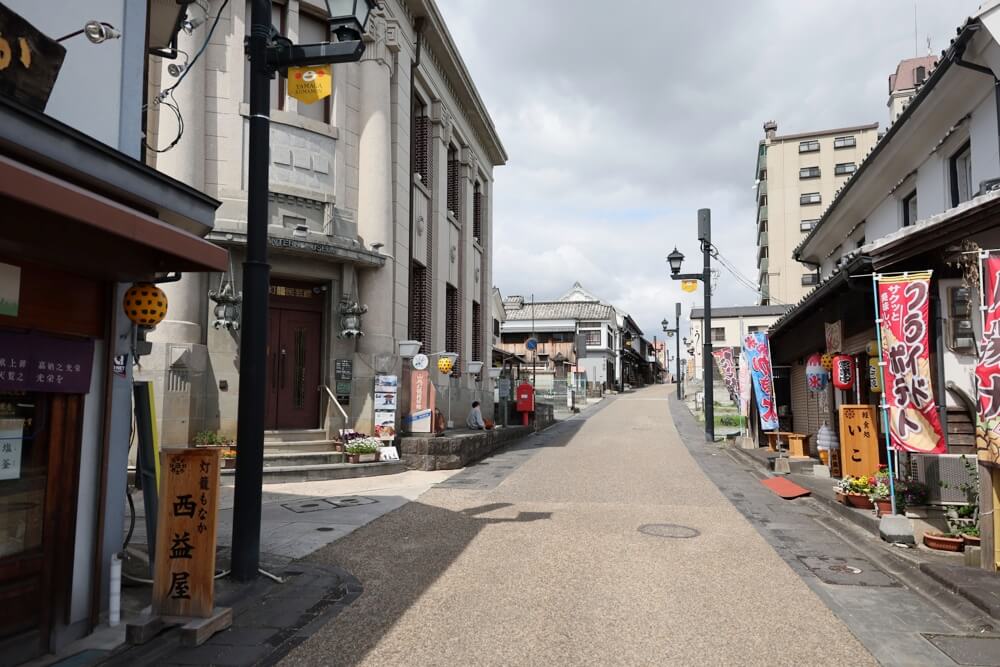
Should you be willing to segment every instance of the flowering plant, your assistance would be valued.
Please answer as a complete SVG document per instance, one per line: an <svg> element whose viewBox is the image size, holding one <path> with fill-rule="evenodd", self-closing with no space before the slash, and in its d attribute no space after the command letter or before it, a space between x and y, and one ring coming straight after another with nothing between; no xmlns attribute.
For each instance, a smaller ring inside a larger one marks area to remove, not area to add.
<svg viewBox="0 0 1000 667"><path fill-rule="evenodd" d="M367 454L376 453L382 444L379 439L372 437L363 437L351 440L345 447L345 451L350 454Z"/></svg>
<svg viewBox="0 0 1000 667"><path fill-rule="evenodd" d="M845 476L837 485L835 488L840 493L852 495L869 495L876 485L876 480L874 476Z"/></svg>

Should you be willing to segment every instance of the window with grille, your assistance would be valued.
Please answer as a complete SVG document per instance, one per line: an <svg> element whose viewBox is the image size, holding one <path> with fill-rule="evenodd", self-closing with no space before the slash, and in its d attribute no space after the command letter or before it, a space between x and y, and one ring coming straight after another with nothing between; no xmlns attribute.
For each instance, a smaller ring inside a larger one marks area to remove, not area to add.
<svg viewBox="0 0 1000 667"><path fill-rule="evenodd" d="M430 119L423 108L417 108L415 111L413 143L412 147L414 159L414 172L420 175L422 184L429 188L432 188L432 172Z"/></svg>
<svg viewBox="0 0 1000 667"><path fill-rule="evenodd" d="M812 166L810 167L806 167L800 168L800 172L799 175L800 179L819 178L821 174L819 166Z"/></svg>
<svg viewBox="0 0 1000 667"><path fill-rule="evenodd" d="M460 164L458 158L458 152L456 148L452 147L449 151L448 156L448 167L447 176L448 180L447 195L447 207L457 220L461 221L461 195L460 180L459 176L460 172Z"/></svg>
<svg viewBox="0 0 1000 667"><path fill-rule="evenodd" d="M459 360L456 364L454 374L459 374L459 369L461 365L461 329L460 294L458 288L449 284L446 288L446 332L445 351L459 354Z"/></svg>
<svg viewBox="0 0 1000 667"><path fill-rule="evenodd" d="M854 173L857 169L856 163L852 162L846 163L839 163L835 165L835 175L845 175Z"/></svg>
<svg viewBox="0 0 1000 667"><path fill-rule="evenodd" d="M799 143L799 153L815 152L820 150L820 144L818 140L810 140L808 141L803 141Z"/></svg>
<svg viewBox="0 0 1000 667"><path fill-rule="evenodd" d="M843 137L839 137L835 138L834 143L834 149L853 147L857 146L856 145L856 137L852 136L847 136Z"/></svg>
<svg viewBox="0 0 1000 667"><path fill-rule="evenodd" d="M409 337L413 340L418 340L423 344L421 349L427 353L432 352L431 345L431 289L428 269L414 261L411 265L409 318Z"/></svg>
<svg viewBox="0 0 1000 667"><path fill-rule="evenodd" d="M724 342L726 339L726 333L724 327L713 327L711 330L711 338L712 342Z"/></svg>
<svg viewBox="0 0 1000 667"><path fill-rule="evenodd" d="M482 245L483 241L482 230L482 198L481 185L477 182L474 187L473 200L473 236L476 241Z"/></svg>
<svg viewBox="0 0 1000 667"><path fill-rule="evenodd" d="M807 193L800 196L800 204L802 205L821 204L821 197L820 193Z"/></svg>
<svg viewBox="0 0 1000 667"><path fill-rule="evenodd" d="M472 347L471 360L476 361L482 361L482 332L481 307L479 303L474 301L472 305Z"/></svg>

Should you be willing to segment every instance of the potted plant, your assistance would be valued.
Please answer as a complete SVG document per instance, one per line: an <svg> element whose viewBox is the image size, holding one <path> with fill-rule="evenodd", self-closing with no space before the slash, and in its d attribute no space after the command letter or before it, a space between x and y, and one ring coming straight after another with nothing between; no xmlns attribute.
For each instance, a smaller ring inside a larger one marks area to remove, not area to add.
<svg viewBox="0 0 1000 667"><path fill-rule="evenodd" d="M345 446L348 462L353 463L359 463L376 462L378 459L378 451L381 444L379 440L375 438L367 437L352 440Z"/></svg>
<svg viewBox="0 0 1000 667"><path fill-rule="evenodd" d="M955 552L963 551L965 542L961 536L950 533L926 532L923 537L923 541L926 546L932 549L944 551Z"/></svg>
<svg viewBox="0 0 1000 667"><path fill-rule="evenodd" d="M890 486L887 478L877 480L869 495L869 499L875 506L879 516L888 515L892 513L892 503Z"/></svg>
<svg viewBox="0 0 1000 667"><path fill-rule="evenodd" d="M980 547L980 531L978 526L967 526L962 528L960 532L965 547L973 546Z"/></svg>
<svg viewBox="0 0 1000 667"><path fill-rule="evenodd" d="M237 450L231 446L222 451L222 465L223 469L235 469Z"/></svg>
<svg viewBox="0 0 1000 667"><path fill-rule="evenodd" d="M873 490L875 485L875 481L874 477L864 476L857 477L849 476L845 476L835 489L838 494L838 500L849 506L861 509L873 509L874 505L869 497ZM842 501L840 496L843 496Z"/></svg>

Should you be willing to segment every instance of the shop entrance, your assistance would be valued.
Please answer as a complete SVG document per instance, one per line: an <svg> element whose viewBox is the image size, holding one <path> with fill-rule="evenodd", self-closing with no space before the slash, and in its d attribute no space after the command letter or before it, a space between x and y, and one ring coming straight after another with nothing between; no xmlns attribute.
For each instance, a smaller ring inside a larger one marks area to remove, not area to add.
<svg viewBox="0 0 1000 667"><path fill-rule="evenodd" d="M322 329L323 292L311 285L284 282L271 285L267 355L267 408L265 429L308 429L319 425L319 395Z"/></svg>

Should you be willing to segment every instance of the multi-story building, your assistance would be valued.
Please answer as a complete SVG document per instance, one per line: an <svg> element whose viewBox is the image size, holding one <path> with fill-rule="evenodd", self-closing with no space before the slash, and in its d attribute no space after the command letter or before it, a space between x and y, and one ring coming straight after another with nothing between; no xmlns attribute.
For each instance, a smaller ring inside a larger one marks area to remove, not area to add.
<svg viewBox="0 0 1000 667"><path fill-rule="evenodd" d="M769 121L764 124L765 137L759 144L756 166L757 232L757 265L761 304L795 304L817 283L815 266L801 264L792 257L792 251L816 224L823 211L877 140L878 123L813 132L777 135L777 122Z"/></svg>
<svg viewBox="0 0 1000 667"><path fill-rule="evenodd" d="M284 77L275 77L271 89L269 250L271 267L266 428L275 430L316 431L347 425L363 432L372 432L374 375L402 373L398 341L419 340L426 355L447 351L460 354L455 377L432 376L451 395L455 421L461 423L472 401L493 394L485 372L474 376L464 372L469 361L490 361L493 168L508 156L434 0L384 0L370 17L361 62L333 65L333 96L309 105L290 97ZM199 430L235 433L239 390L239 332L213 314L220 297L240 290L247 235L247 176L248 78L243 36L248 32L248 3L212 1L200 27L180 36L179 53L195 54L207 39L207 49L197 62L154 59L150 100L168 89L184 120L182 135L164 103L150 124L151 164L223 201L211 239L230 250L231 268L225 275L189 276L169 286L170 320L156 330L154 351L143 372L156 382L164 444L186 443ZM290 0L273 3L273 28L294 43L329 41L323 0ZM401 386L400 405L408 405L408 387ZM330 406L338 401L349 418Z"/></svg>
<svg viewBox="0 0 1000 667"><path fill-rule="evenodd" d="M930 55L921 57L901 60L894 73L890 75L888 80L889 96L887 103L890 114L890 122L894 122L898 119L909 102L916 94L920 86L924 84L937 64L937 56Z"/></svg>

